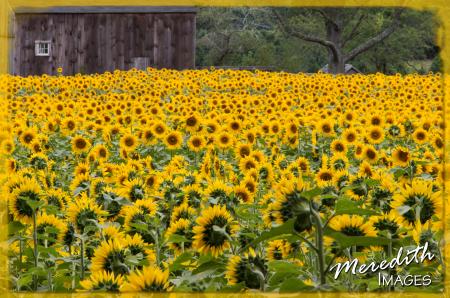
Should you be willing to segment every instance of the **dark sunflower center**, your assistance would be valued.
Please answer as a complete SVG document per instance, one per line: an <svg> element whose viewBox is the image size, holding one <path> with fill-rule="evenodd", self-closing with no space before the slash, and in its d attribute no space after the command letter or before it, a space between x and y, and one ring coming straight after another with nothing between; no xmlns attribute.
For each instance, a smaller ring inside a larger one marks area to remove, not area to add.
<svg viewBox="0 0 450 298"><path fill-rule="evenodd" d="M325 181L329 181L333 178L332 177L331 173L327 172L322 172L324 173L321 173L319 177L320 177L320 180Z"/></svg>
<svg viewBox="0 0 450 298"><path fill-rule="evenodd" d="M126 138L124 142L126 146L130 147L134 145L134 141L133 138L129 137L127 138Z"/></svg>
<svg viewBox="0 0 450 298"><path fill-rule="evenodd" d="M124 275L128 274L129 270L129 269L124 262L126 257L124 251L120 250L114 250L110 252L105 260L103 265L103 269L108 272L113 272L116 274L120 274Z"/></svg>
<svg viewBox="0 0 450 298"><path fill-rule="evenodd" d="M80 211L76 218L76 224L78 229L83 230L84 230L85 227L89 225L93 225L94 224L90 221L98 219L96 213L92 210L88 209L84 209Z"/></svg>
<svg viewBox="0 0 450 298"><path fill-rule="evenodd" d="M30 143L33 139L33 135L29 134L25 134L24 136L24 140L26 143Z"/></svg>
<svg viewBox="0 0 450 298"><path fill-rule="evenodd" d="M348 134L346 138L348 142L353 142L355 140L356 136L352 133Z"/></svg>
<svg viewBox="0 0 450 298"><path fill-rule="evenodd" d="M351 226L346 226L348 227L343 227L341 230L342 233L348 236L364 236L365 234L359 227Z"/></svg>
<svg viewBox="0 0 450 298"><path fill-rule="evenodd" d="M170 135L167 140L170 145L176 145L178 142L178 140L176 136L172 135Z"/></svg>
<svg viewBox="0 0 450 298"><path fill-rule="evenodd" d="M133 185L131 188L130 194L130 198L133 202L137 200L145 198L144 197L145 193L143 189L140 185Z"/></svg>
<svg viewBox="0 0 450 298"><path fill-rule="evenodd" d="M224 244L227 239L226 235L225 235L220 231L215 231L213 227L214 226L216 226L220 228L224 228L226 226L225 230L227 234L230 234L230 227L225 225L227 225L227 219L221 216L217 216L212 219L210 223L205 226L204 237L204 241L210 246L218 247Z"/></svg>
<svg viewBox="0 0 450 298"><path fill-rule="evenodd" d="M403 162L407 162L409 159L409 153L407 151L399 150L399 152L397 154L399 160Z"/></svg>
<svg viewBox="0 0 450 298"><path fill-rule="evenodd" d="M33 213L33 209L31 208L27 202L27 200L38 201L39 199L39 195L31 191L27 191L19 194L18 198L15 203L17 210L20 215L25 216L32 217Z"/></svg>
<svg viewBox="0 0 450 298"><path fill-rule="evenodd" d="M377 230L382 231L386 230L390 232L391 234L395 234L397 232L398 226L395 222L386 219L382 219L375 223L374 226Z"/></svg>
<svg viewBox="0 0 450 298"><path fill-rule="evenodd" d="M376 157L376 153L372 150L370 149L366 151L366 154L369 159L374 159Z"/></svg>
<svg viewBox="0 0 450 298"><path fill-rule="evenodd" d="M191 126L191 127L196 125L197 124L197 120L196 118L192 116L193 117L189 117L186 121L187 126Z"/></svg>
<svg viewBox="0 0 450 298"><path fill-rule="evenodd" d="M420 213L419 217L422 224L429 220L433 216L435 212L435 208L433 202L426 195L422 194L412 194L405 200L404 204L412 208L409 211L403 214L403 215L408 221L412 223L416 221L416 206L420 206Z"/></svg>
<svg viewBox="0 0 450 298"><path fill-rule="evenodd" d="M86 141L83 139L77 139L75 143L75 147L78 149L84 149L87 145Z"/></svg>
<svg viewBox="0 0 450 298"><path fill-rule="evenodd" d="M201 146L201 142L200 139L196 138L194 139L193 139L192 143L194 147L199 147Z"/></svg>
<svg viewBox="0 0 450 298"><path fill-rule="evenodd" d="M379 131L375 130L376 131L372 131L371 134L371 138L375 140L377 140L381 137L381 133Z"/></svg>
<svg viewBox="0 0 450 298"><path fill-rule="evenodd" d="M418 132L420 133L416 133L418 134L416 135L418 140L424 140L425 138L425 134L422 132Z"/></svg>

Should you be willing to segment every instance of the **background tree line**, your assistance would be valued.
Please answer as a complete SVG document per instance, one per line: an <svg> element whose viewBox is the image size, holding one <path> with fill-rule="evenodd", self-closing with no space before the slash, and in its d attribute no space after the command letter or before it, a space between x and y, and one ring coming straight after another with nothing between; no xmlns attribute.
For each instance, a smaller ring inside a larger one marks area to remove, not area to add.
<svg viewBox="0 0 450 298"><path fill-rule="evenodd" d="M436 45L436 33L438 21L432 12L395 8L251 8L245 7L225 8L208 7L199 9L197 20L197 51L196 62L198 66L269 66L277 70L296 72L316 72L328 63L332 72L338 73L343 71L344 64L349 63L365 73L382 72L386 74L436 71L440 71L439 49Z"/></svg>

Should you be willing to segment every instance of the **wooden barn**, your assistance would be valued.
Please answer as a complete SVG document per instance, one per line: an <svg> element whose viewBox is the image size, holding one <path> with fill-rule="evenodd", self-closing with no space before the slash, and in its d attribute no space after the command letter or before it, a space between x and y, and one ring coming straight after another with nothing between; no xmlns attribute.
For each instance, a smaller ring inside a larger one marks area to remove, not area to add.
<svg viewBox="0 0 450 298"><path fill-rule="evenodd" d="M25 76L29 75L56 74L58 68L62 67L64 75L99 73L118 69L127 70L133 67L143 69L147 67L182 69L195 67L195 49L196 9L192 7L118 6L90 6L77 7L70 7L36 8L31 9L23 8L16 8L12 17L13 35L10 56L10 70L12 74Z"/></svg>

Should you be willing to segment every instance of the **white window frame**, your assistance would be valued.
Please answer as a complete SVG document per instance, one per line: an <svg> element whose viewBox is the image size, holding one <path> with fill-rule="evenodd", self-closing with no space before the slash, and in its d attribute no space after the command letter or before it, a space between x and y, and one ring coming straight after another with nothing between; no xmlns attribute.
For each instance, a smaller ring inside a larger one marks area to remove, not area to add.
<svg viewBox="0 0 450 298"><path fill-rule="evenodd" d="M36 40L35 43L35 56L50 56L51 54L51 41L49 40ZM40 50L43 48L39 47L44 44L46 44L48 48L47 47L47 52L45 53Z"/></svg>

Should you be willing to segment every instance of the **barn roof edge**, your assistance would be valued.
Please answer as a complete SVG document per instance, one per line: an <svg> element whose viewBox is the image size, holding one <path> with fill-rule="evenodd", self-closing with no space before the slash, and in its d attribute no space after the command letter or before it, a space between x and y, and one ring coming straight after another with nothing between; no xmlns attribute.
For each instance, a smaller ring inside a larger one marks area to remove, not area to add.
<svg viewBox="0 0 450 298"><path fill-rule="evenodd" d="M193 6L54 6L52 7L17 7L13 9L15 14L24 14L31 13L29 14L48 13L62 13L66 14L71 13L77 14L75 13L197 13L197 8Z"/></svg>

